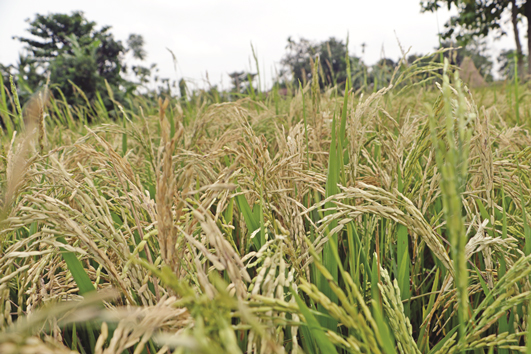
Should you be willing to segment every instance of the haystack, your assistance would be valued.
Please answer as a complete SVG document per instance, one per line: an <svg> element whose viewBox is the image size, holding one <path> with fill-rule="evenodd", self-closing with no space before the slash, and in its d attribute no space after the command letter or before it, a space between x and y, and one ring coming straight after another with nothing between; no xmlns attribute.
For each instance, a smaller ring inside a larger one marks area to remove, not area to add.
<svg viewBox="0 0 531 354"><path fill-rule="evenodd" d="M476 67L472 59L467 56L463 60L460 66L460 73L459 73L461 80L466 83L470 87L479 87L486 86L486 82L482 75Z"/></svg>

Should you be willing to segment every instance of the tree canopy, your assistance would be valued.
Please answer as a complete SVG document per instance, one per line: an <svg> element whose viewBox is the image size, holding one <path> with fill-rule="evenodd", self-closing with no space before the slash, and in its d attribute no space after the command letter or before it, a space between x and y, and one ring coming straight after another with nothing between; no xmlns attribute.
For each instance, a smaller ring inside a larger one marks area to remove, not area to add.
<svg viewBox="0 0 531 354"><path fill-rule="evenodd" d="M442 41L440 44L439 49L457 48L444 52L443 56L448 58L450 63L460 67L466 57L470 57L476 67L482 76L484 78L488 81L492 81L493 79L492 73L493 63L488 54L487 53L487 48L485 42L477 39L472 39L459 49L457 44L451 41Z"/></svg>
<svg viewBox="0 0 531 354"><path fill-rule="evenodd" d="M64 14L51 14L45 15L37 14L31 22L28 31L33 37L14 37L20 41L26 44L27 56L26 60L30 65L34 65L41 74L39 84L43 84L45 73L50 72L51 83L61 90L71 104L82 98L76 98L72 83L80 88L89 100L94 99L97 91L105 96L106 89L105 81L114 89L123 86L128 86L122 75L125 70L123 59L126 49L121 41L115 39L110 30L111 26L105 26L100 29L96 29L96 23L87 20L82 12L76 11L70 15Z"/></svg>
<svg viewBox="0 0 531 354"><path fill-rule="evenodd" d="M291 70L293 84L298 85L299 80L303 84L312 79L312 68L318 56L319 58L319 65L318 69L319 77L319 82L322 87L339 85L337 86L344 87L347 77L347 64L350 65L351 78L353 87L358 88L367 83L368 68L359 57L348 55L347 50L347 45L342 41L332 37L327 40L316 43L300 37L298 41L289 37L287 47L286 45L287 52L280 62L285 66ZM350 63L346 61L348 56Z"/></svg>
<svg viewBox="0 0 531 354"><path fill-rule="evenodd" d="M280 63L291 69L292 77L295 84L299 82L305 83L312 78L312 66L318 56L319 58L319 68L320 84L322 87L337 84L344 85L347 79L347 49L344 42L333 37L325 41L319 43L315 43L306 39L302 38L297 41L289 37L287 47L286 45L287 52ZM361 63L360 59L356 57L349 57L351 63L351 67L356 66Z"/></svg>
<svg viewBox="0 0 531 354"><path fill-rule="evenodd" d="M54 92L60 92L71 105L97 100L112 112L114 105L108 93L109 87L113 92L113 98L124 103L127 95L140 92L150 94L171 94L171 86L179 90L184 101L195 95L188 91L185 80L180 80L178 88L176 82L158 77L156 64L145 65L146 55L143 36L134 33L122 42L114 37L109 26L100 26L86 18L83 12L76 11L69 14L39 14L29 20L28 36L14 37L25 45L25 52L20 55L17 65L7 67L0 64L0 73L8 79L9 73L16 77L22 102L49 79ZM289 37L287 43L286 52L281 61L283 65L281 78L278 84L298 86L299 81L304 84L318 76L319 88L335 86L342 89L347 81L351 82L354 89L376 89L389 83L397 66L403 63L387 58L382 58L372 66L365 65L361 57L349 54L346 42L333 37L320 42ZM462 45L462 49L445 53L455 65L459 65L465 56L470 56L481 73L487 80L491 79L492 62L485 54L485 47L481 37L493 32L500 36L505 34L501 26L502 17L509 10L514 24L517 47L516 51L504 52L499 59L502 64L502 73L509 78L514 72L514 57L520 58L518 72L523 73L526 68L531 70L531 65L525 65L517 31L518 21L530 14L528 2L498 1L422 0L421 5L423 11L434 11L444 5L458 8L458 14L450 19L442 36L448 40L441 42L441 48ZM232 86L229 92L219 92L215 85L210 91L216 100L237 98L242 94L251 93L257 86L254 81L257 74L245 71L236 71L229 74ZM407 59L411 63L420 56L414 55ZM153 82L160 85L153 91L152 86Z"/></svg>
<svg viewBox="0 0 531 354"><path fill-rule="evenodd" d="M501 76L511 80L515 77L515 63L514 59L517 54L513 48L508 50L502 50L497 59L499 65L498 72ZM521 66L523 65L525 70L527 70L527 56L523 56L522 65L518 62L520 68L517 70L521 70Z"/></svg>
<svg viewBox="0 0 531 354"><path fill-rule="evenodd" d="M510 15L514 34L517 55L520 59L520 73L524 72L522 48L519 35L518 24L522 17L527 18L527 23L531 23L531 2L526 0L518 3L514 0L473 0L469 1L455 0L422 0L420 4L423 11L429 11L433 12L445 4L449 10L454 6L458 9L458 14L452 17L445 25L446 30L441 36L446 39L456 39L459 44L463 44L468 43L471 39L485 37L492 32L498 37L506 34L501 25L505 15ZM528 52L531 48L531 26L527 27ZM528 75L531 75L531 66L528 61ZM528 56L528 60L531 60L531 56Z"/></svg>
<svg viewBox="0 0 531 354"><path fill-rule="evenodd" d="M81 103L86 99L90 101L98 99L111 111L113 104L108 93L108 88L112 89L114 100L121 101L139 87L146 87L152 81L161 82L162 86L158 87L159 93L169 91L169 80L153 76L157 70L156 65L145 66L141 63L147 58L142 35L131 34L125 44L113 36L110 26L98 27L96 23L87 19L82 12L76 11L69 14L37 14L34 19L28 21L29 25L28 32L31 36L19 36L14 38L25 44L25 53L20 54L17 65L9 67L1 66L0 70L5 74L16 76L22 99L26 98L46 82L48 76L53 89L64 95L68 103L73 105ZM127 54L136 64L131 67L133 75L128 75ZM83 95L78 92L77 87L82 91Z"/></svg>

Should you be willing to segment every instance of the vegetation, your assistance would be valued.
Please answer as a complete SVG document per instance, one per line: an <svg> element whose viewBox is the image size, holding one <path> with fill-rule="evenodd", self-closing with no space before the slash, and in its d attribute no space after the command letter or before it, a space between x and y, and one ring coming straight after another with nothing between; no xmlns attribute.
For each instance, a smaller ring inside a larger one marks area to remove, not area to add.
<svg viewBox="0 0 531 354"><path fill-rule="evenodd" d="M527 70L527 55L522 58L524 60L517 60L518 56L515 50L511 49L512 50L502 50L497 59L499 64L499 72L500 76L508 79L513 82L515 73L517 73L519 69L517 68L524 68L524 70Z"/></svg>
<svg viewBox="0 0 531 354"><path fill-rule="evenodd" d="M115 39L110 26L104 26L98 30L95 22L87 20L82 12L76 11L71 14L53 14L43 15L37 14L33 20L29 21L29 37L14 37L25 44L25 52L20 55L17 65L8 67L0 65L0 72L5 82L12 74L16 79L20 92L21 100L26 101L37 90L48 82L59 90L69 104L78 106L90 102L97 101L113 114L113 99L123 104L127 96L144 87L153 80L163 84L155 92L168 94L167 86L170 81L154 77L157 65L144 66L143 62L146 58L147 54L143 47L144 43L142 36L135 34L131 34L124 45L121 41ZM132 80L127 78L129 68L125 61L127 52L136 64L130 66ZM109 97L109 90L113 90L113 96Z"/></svg>
<svg viewBox="0 0 531 354"><path fill-rule="evenodd" d="M82 12L76 11L69 14L37 14L34 19L29 20L28 36L14 37L25 44L24 52L20 54L18 64L6 66L0 64L0 74L6 83L12 75L19 90L18 94L21 102L25 102L40 88L46 85L59 95L70 105L79 107L88 103L105 109L108 115L117 120L120 112L116 111L116 103L127 106L129 100L141 93L148 99L175 95L176 82L159 76L156 64L146 65L147 53L144 48L144 40L141 35L131 34L124 43L113 36L110 25L99 28L96 23L87 19ZM390 84L395 68L404 64L389 58L383 58L370 67L359 57L348 54L348 43L333 37L322 42L313 42L303 38L296 40L288 37L287 52L281 60L282 66L276 84L282 94L291 93L297 90L300 82L304 85L311 81L318 82L321 89L336 86L343 91L347 82L352 89L377 91ZM232 88L226 91L221 91L207 79L208 86L206 90L190 90L183 78L179 82L179 91L182 103L190 100L195 101L202 91L206 91L210 104L231 101L248 96L254 99L263 89L257 65L256 72L238 71L229 74ZM443 56L448 57L452 65L459 65L465 56L470 56L481 73L488 80L492 79L492 63L485 54L485 45L475 39L460 49L444 52ZM439 50L457 46L453 41L441 42ZM408 59L409 65L426 54L415 54ZM502 70L504 77L511 78L514 71ZM506 61L510 54L500 57L503 67L507 67ZM422 60L422 65L428 65L434 59L427 57ZM253 47L253 57L257 59Z"/></svg>
<svg viewBox="0 0 531 354"><path fill-rule="evenodd" d="M446 30L441 36L446 39L456 39L460 44L467 43L471 40L476 40L479 38L483 38L492 33L499 37L506 34L501 25L508 15L511 19L517 57L520 64L519 71L520 75L531 75L531 57L528 55L528 59L527 71L524 71L523 59L524 57L520 37L518 25L524 17L527 23L531 23L531 1L501 0L475 0L471 1L449 0L421 0L421 6L423 11L429 11L434 12L444 4L450 9L454 5L458 11L458 15L454 16L445 24ZM531 51L531 26L527 26L528 52Z"/></svg>
<svg viewBox="0 0 531 354"><path fill-rule="evenodd" d="M320 43L289 39L283 69L270 92L262 92L260 72L231 72L232 90L222 93L212 84L207 90L189 90L184 79L179 82L180 97L173 96L169 80L156 78L156 66L143 66L147 55L141 35L130 35L125 46L104 27L99 30L78 11L70 15L38 15L30 24L31 38L18 38L29 46L16 67L0 68L0 354L27 353L309 353L531 353L531 214L531 152L529 87L519 83L519 52L503 52L499 59L507 81L476 89L465 88L454 69L468 55L487 79L492 67L480 41L469 41L462 49L452 49L452 42L441 42L439 52L426 56L419 54L396 61L384 57L371 68L349 53L343 41L332 38ZM136 65L125 64L125 54L130 53ZM128 65L135 79L126 79ZM152 81L163 84L152 90Z"/></svg>
<svg viewBox="0 0 531 354"><path fill-rule="evenodd" d="M343 88L347 80L348 75L354 72L353 86L357 89L367 83L368 68L364 65L360 58L348 54L348 46L342 41L332 37L325 41L318 43L314 43L306 39L302 38L297 41L288 37L287 53L282 59L282 64L289 69L292 76L293 83L297 86L299 81L304 84L308 81L312 79L312 74L317 73L319 77L319 82L321 86L333 86L338 85ZM317 71L313 70L313 65L317 65Z"/></svg>
<svg viewBox="0 0 531 354"><path fill-rule="evenodd" d="M16 87L1 82L0 111L6 129L2 131L0 246L0 353L224 353L465 353L513 353L525 351L528 336L531 263L530 184L529 96L513 98L513 86L488 87L469 93L447 64L440 76L441 65L423 58L396 67L386 87L376 92L350 89L348 77L344 91L312 79L291 95L281 96L276 85L268 95L253 91L235 102L215 103L208 92L181 99L154 100L137 95L121 104L113 99L113 110L120 113L116 121L98 101L69 106L56 88L39 90L21 110Z"/></svg>
<svg viewBox="0 0 531 354"><path fill-rule="evenodd" d="M489 82L493 82L493 77L492 73L493 63L488 54L486 45L484 42L477 40L472 40L462 47L451 41L444 41L440 43L440 49L447 49L449 50L443 53L443 57L448 58L449 62L460 67L466 57L470 57L476 67L484 79ZM501 66L507 65L507 60L511 60L514 64L514 56L508 58L508 54L503 54L497 59ZM512 78L514 73L514 65L513 68L513 73L509 74L507 70L500 70L499 73L502 78Z"/></svg>

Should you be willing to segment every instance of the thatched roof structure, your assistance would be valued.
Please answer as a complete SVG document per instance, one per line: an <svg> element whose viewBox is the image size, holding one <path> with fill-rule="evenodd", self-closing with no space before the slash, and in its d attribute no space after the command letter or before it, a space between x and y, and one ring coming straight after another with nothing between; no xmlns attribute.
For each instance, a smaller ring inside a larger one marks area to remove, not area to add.
<svg viewBox="0 0 531 354"><path fill-rule="evenodd" d="M472 59L467 56L463 60L460 66L460 72L459 74L461 79L470 87L479 87L486 86L486 82L482 75L476 67Z"/></svg>

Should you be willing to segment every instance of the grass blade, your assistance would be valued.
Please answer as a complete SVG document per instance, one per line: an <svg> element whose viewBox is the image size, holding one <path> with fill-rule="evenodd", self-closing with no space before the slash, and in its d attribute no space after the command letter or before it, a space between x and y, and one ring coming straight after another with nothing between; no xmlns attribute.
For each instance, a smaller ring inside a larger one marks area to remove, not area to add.
<svg viewBox="0 0 531 354"><path fill-rule="evenodd" d="M250 207L244 195L241 194L236 196L236 203L238 208L242 214L246 225L250 235L251 234L260 228L261 223L258 217L256 217L253 211ZM252 240L257 250L259 250L262 245L259 238L255 237ZM242 190L238 189L238 193Z"/></svg>
<svg viewBox="0 0 531 354"><path fill-rule="evenodd" d="M96 290L80 261L73 252L68 251L62 247L62 256L66 263L68 268L72 275L79 289L80 295L84 295ZM57 240L63 244L67 244L66 240L62 237L58 237Z"/></svg>
<svg viewBox="0 0 531 354"><path fill-rule="evenodd" d="M301 312L304 317L307 324L310 332L317 346L321 351L322 354L335 353L337 354L337 351L335 347L330 341L326 335L322 327L320 326L318 321L295 291L291 289L292 296L294 297Z"/></svg>
<svg viewBox="0 0 531 354"><path fill-rule="evenodd" d="M335 129L336 121L334 116L332 123L332 135L329 156L328 171L328 175L326 183L326 197L337 194L338 190L337 185L339 181L339 157L337 149L336 128ZM338 249L338 236L335 234L330 236L328 241L323 248L322 259L323 265L330 273L334 281L338 283L338 265L333 253L331 243L333 243L334 248ZM327 280L321 275L317 277L319 290L325 294L332 302L337 303L338 299L331 289ZM337 320L326 318L323 321L323 326L333 331L337 331ZM328 227L327 232L328 232L337 226L337 221L334 220ZM325 203L325 209L333 209L335 205L331 202ZM326 216L334 213L334 210L327 210L325 213Z"/></svg>

